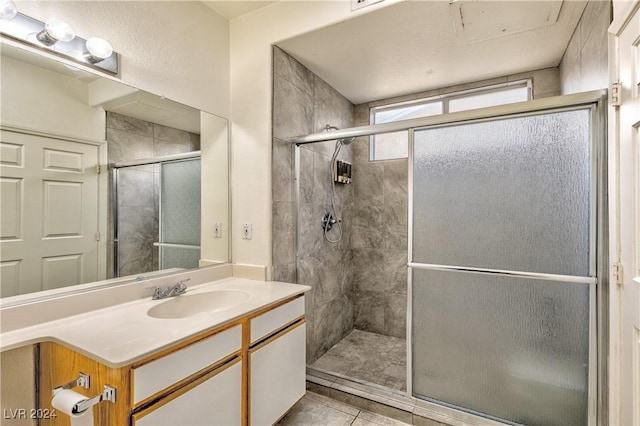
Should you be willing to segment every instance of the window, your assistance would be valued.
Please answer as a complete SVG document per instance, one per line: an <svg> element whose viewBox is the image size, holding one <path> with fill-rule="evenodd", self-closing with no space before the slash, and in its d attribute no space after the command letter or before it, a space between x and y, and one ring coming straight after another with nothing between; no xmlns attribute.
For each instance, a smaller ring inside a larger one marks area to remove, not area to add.
<svg viewBox="0 0 640 426"><path fill-rule="evenodd" d="M456 112L513 103L529 100L529 91L527 86L522 87L508 88L499 90L484 92L453 98L449 100L449 112Z"/></svg>
<svg viewBox="0 0 640 426"><path fill-rule="evenodd" d="M372 116L372 120L374 124L386 123L403 120L443 114L443 101L437 101L435 102L425 102L399 105L386 108L376 108ZM408 135L407 131L402 131L371 136L370 149L370 160L382 160L408 157Z"/></svg>
<svg viewBox="0 0 640 426"><path fill-rule="evenodd" d="M481 88L463 92L453 93L431 98L371 108L371 124L378 124L455 112L531 100L531 79L517 82ZM408 158L408 131L390 133L370 136L370 161L404 158Z"/></svg>

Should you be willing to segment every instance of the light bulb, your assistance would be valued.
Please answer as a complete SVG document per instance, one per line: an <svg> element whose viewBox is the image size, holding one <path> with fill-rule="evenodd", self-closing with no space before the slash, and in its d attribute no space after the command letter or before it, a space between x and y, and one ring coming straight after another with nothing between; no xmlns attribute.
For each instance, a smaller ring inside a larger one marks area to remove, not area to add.
<svg viewBox="0 0 640 426"><path fill-rule="evenodd" d="M87 61L93 64L100 62L105 59L109 58L113 52L112 46L105 40L101 38L95 37L90 37L86 42L86 46L88 53L84 55Z"/></svg>
<svg viewBox="0 0 640 426"><path fill-rule="evenodd" d="M17 9L15 3L11 0L0 0L0 19L6 20L10 20L14 18L17 14Z"/></svg>
<svg viewBox="0 0 640 426"><path fill-rule="evenodd" d="M65 42L73 40L75 37L75 33L71 26L65 22L56 18L52 18L46 22L44 30L37 34L37 39L43 44L47 46L53 46L56 42L61 41Z"/></svg>

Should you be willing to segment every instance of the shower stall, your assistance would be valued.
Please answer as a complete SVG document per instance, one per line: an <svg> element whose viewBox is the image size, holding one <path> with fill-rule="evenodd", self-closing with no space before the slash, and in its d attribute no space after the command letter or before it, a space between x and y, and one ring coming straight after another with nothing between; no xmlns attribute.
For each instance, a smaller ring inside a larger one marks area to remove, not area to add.
<svg viewBox="0 0 640 426"><path fill-rule="evenodd" d="M294 172L295 270L297 282L311 285L307 309L311 314L307 342L308 376L311 382L343 391L348 386L381 402L382 397L458 421L537 425L596 424L606 379L606 314L607 281L606 234L606 169L604 92L599 91L349 129L292 138ZM357 150L372 135L407 130L410 152L407 159L370 164ZM337 158L353 164L353 184L329 188L331 164ZM335 244L321 219L333 203L343 236ZM356 137L354 144L332 158L331 149L336 140ZM391 300L380 301L377 294L388 294ZM375 230L363 237L366 228Z"/></svg>
<svg viewBox="0 0 640 426"><path fill-rule="evenodd" d="M116 163L112 165L112 217L114 241L113 261L114 277L139 274L151 271L174 268L182 268L189 269L197 267L200 257L201 176L200 151L195 152Z"/></svg>

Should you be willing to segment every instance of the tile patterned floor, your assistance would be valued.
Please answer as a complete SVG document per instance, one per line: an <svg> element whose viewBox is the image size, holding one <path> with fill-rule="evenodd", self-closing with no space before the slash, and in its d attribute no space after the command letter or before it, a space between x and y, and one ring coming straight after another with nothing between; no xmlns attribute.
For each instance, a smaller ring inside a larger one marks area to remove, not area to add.
<svg viewBox="0 0 640 426"><path fill-rule="evenodd" d="M393 389L402 391L406 390L406 340L358 330L354 330L310 366L323 370L387 387Z"/></svg>
<svg viewBox="0 0 640 426"><path fill-rule="evenodd" d="M308 391L306 394L277 425L282 426L407 426L407 424L394 419L370 412L365 410L361 410L355 407L315 393Z"/></svg>

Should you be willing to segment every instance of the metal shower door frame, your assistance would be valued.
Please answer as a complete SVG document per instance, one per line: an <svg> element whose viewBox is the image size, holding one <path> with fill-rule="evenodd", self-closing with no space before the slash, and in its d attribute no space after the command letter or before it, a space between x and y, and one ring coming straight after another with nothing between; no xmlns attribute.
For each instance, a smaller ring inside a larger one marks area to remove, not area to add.
<svg viewBox="0 0 640 426"><path fill-rule="evenodd" d="M112 250L113 256L113 271L114 277L120 277L119 259L119 206L118 201L119 197L118 192L119 170L123 168L136 167L144 165L159 164L178 161L182 161L201 158L201 151L193 151L187 153L175 154L145 159L116 162L109 165L111 171L112 185L111 191L112 201L111 207L112 221L113 228L112 233L114 245ZM159 216L158 220L160 224L161 219Z"/></svg>
<svg viewBox="0 0 640 426"><path fill-rule="evenodd" d="M454 419L464 423L505 424L499 421L414 397L413 392L413 320L412 269L451 270L487 274L584 283L589 285L589 368L588 391L588 425L607 424L606 403L608 328L606 319L608 312L608 266L606 224L606 132L606 90L554 97L514 104L468 111L461 113L439 116L426 125L408 128L409 136L408 180L408 238L407 319L407 396L416 402L416 409L432 417L440 417L444 421ZM558 275L428 264L413 263L413 197L414 193L413 174L415 131L520 117L534 116L550 112L591 109L591 141L590 260L590 277L577 277Z"/></svg>

